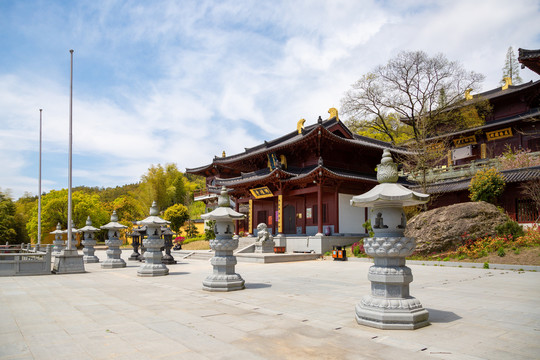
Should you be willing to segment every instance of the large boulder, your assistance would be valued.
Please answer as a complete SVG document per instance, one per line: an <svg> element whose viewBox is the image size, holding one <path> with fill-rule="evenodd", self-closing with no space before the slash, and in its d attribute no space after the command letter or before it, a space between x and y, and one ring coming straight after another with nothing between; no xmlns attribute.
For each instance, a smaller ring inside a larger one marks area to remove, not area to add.
<svg viewBox="0 0 540 360"><path fill-rule="evenodd" d="M495 227L500 224L506 222L508 219L507 215L498 210L496 206L485 202L470 202L456 204L431 210L418 214L408 221L404 236L416 238L417 246L415 251L426 254L454 250L467 239L462 236L467 233L469 238L473 238L482 237L496 234Z"/></svg>

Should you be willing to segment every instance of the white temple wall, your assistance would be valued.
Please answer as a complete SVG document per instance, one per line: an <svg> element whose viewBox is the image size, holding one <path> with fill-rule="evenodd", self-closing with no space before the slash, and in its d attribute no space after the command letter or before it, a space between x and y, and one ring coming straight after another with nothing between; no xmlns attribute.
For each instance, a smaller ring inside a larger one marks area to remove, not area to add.
<svg viewBox="0 0 540 360"><path fill-rule="evenodd" d="M354 195L340 193L338 198L339 204L339 230L340 234L350 235L366 234L364 227L362 226L367 220L364 207L354 207L350 205L350 201Z"/></svg>

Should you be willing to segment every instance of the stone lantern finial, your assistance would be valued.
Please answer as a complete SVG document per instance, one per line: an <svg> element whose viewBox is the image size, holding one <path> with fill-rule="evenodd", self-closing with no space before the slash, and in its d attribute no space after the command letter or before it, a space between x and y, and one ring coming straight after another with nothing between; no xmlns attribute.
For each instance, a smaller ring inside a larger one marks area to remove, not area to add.
<svg viewBox="0 0 540 360"><path fill-rule="evenodd" d="M154 200L150 208L150 215L153 216L157 216L159 213L158 207L156 201Z"/></svg>
<svg viewBox="0 0 540 360"><path fill-rule="evenodd" d="M92 226L92 222L90 216L88 216L85 224L87 226Z"/></svg>
<svg viewBox="0 0 540 360"><path fill-rule="evenodd" d="M225 186L223 186L221 190L220 195L218 198L218 206L221 207L230 207L230 202L228 192Z"/></svg>
<svg viewBox="0 0 540 360"><path fill-rule="evenodd" d="M113 210L113 212L110 219L112 223L113 222L117 222L118 221L118 217L116 211L117 210Z"/></svg>
<svg viewBox="0 0 540 360"><path fill-rule="evenodd" d="M381 161L377 168L377 181L382 184L383 183L397 183L398 177L397 164L394 163L389 149L384 149Z"/></svg>

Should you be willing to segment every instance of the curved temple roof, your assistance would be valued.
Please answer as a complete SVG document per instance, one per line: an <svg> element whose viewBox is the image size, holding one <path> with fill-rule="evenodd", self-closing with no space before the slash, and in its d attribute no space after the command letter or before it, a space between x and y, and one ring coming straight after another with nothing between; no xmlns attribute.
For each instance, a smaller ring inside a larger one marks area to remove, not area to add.
<svg viewBox="0 0 540 360"><path fill-rule="evenodd" d="M353 146L368 148L373 148L381 150L387 148L391 148L394 153L408 153L405 149L397 147L393 147L389 143L353 134L341 121L340 123L342 128L345 132L344 137L334 134L329 129L338 123L335 117L329 119L310 125L303 129L301 133L294 131L281 137L271 141L266 141L262 144L251 148L246 148L245 152L225 157L215 157L212 163L207 165L196 168L186 169L187 173L199 174L216 166L225 167L232 166L237 162L256 156L264 155L278 151L293 144L301 143L315 137L320 133L323 137L332 141L349 144Z"/></svg>

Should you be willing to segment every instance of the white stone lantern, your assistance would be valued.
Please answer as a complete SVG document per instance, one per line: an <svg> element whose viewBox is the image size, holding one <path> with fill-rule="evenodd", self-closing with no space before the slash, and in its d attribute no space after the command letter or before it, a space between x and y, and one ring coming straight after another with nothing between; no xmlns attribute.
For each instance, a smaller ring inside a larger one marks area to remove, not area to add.
<svg viewBox="0 0 540 360"><path fill-rule="evenodd" d="M245 218L244 214L234 211L230 206L229 196L225 187L222 187L220 196L218 198L218 207L209 213L200 216L205 220L215 220L214 230L216 238L209 240L211 249L215 251L214 257L210 260L213 267L213 274L209 275L203 282L203 290L212 291L231 291L244 289L245 282L240 275L235 273L236 258L232 253L238 246L238 241L239 237L236 234L233 238L234 228L234 220L239 220Z"/></svg>
<svg viewBox="0 0 540 360"><path fill-rule="evenodd" d="M429 195L412 191L396 183L398 178L397 165L393 162L389 149L384 149L382 160L377 169L377 179L380 184L363 194L351 198L351 206L370 207L370 219L374 234L374 237L364 239L364 247L366 254L374 258L374 265L369 268L368 278L371 282L372 294L364 297L356 306L356 320L360 324L383 329L414 329L429 325L427 310L423 308L420 302L409 294L409 285L413 280L411 269L405 266L406 258L412 254L416 244L414 238L403 237L406 225L406 217L403 211L403 206L410 206L422 204L428 201Z"/></svg>
<svg viewBox="0 0 540 360"><path fill-rule="evenodd" d="M101 226L101 230L102 229L108 230L108 237L105 243L108 247L106 253L108 258L102 262L101 267L104 268L119 268L126 267L126 263L121 257L121 252L120 247L122 244L122 240L119 239L119 230L127 228L125 225L118 223L118 217L115 210L113 212L110 219L111 220L108 224Z"/></svg>
<svg viewBox="0 0 540 360"><path fill-rule="evenodd" d="M158 216L159 212L156 202L154 201L150 209L150 216L142 220L137 222L137 224L146 226L147 238L143 240L143 244L146 249L144 253L144 262L139 268L136 275L143 277L163 276L169 274L169 270L166 265L162 263L162 252L161 248L164 247L164 239L161 238L161 227L164 225L170 224L170 222L163 219Z"/></svg>
<svg viewBox="0 0 540 360"><path fill-rule="evenodd" d="M60 254L64 247L64 243L62 239L64 233L65 232L61 230L61 224L58 222L55 230L49 233L55 235L55 238L53 242L53 248L52 255L56 256Z"/></svg>
<svg viewBox="0 0 540 360"><path fill-rule="evenodd" d="M86 226L78 230L83 234L83 239L80 243L84 246L83 251L83 259L84 263L99 263L99 258L95 255L95 251L94 247L97 243L94 237L94 233L101 230L92 226L92 222L89 215L86 221Z"/></svg>

